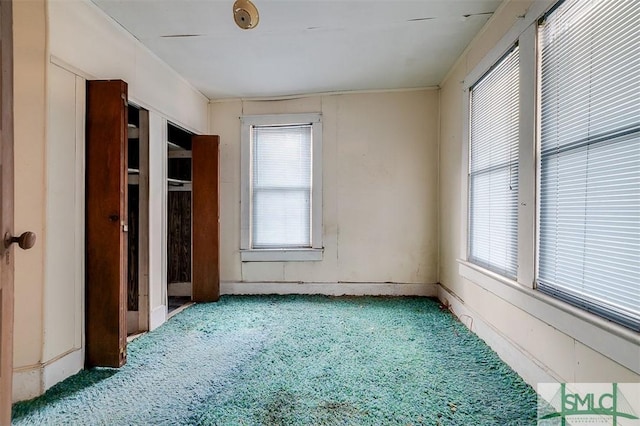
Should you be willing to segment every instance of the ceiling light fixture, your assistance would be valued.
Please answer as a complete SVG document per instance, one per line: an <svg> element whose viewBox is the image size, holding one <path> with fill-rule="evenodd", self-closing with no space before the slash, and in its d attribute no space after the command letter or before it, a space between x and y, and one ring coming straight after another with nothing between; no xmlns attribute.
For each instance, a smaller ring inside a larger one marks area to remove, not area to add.
<svg viewBox="0 0 640 426"><path fill-rule="evenodd" d="M233 14L235 23L242 29L250 29L254 28L258 25L259 21L259 16L258 11L255 5L249 0L236 0L233 5Z"/></svg>

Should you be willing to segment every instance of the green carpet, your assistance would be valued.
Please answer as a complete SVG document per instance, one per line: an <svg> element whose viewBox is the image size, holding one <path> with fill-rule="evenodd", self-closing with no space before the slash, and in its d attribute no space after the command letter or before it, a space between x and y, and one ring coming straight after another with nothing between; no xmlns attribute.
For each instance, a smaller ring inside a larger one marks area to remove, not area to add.
<svg viewBox="0 0 640 426"><path fill-rule="evenodd" d="M128 363L121 369L95 369L82 372L55 386L39 398L13 405L13 422L17 425L476 425L536 424L536 393L489 348L432 299L414 298L295 296L225 296L216 304L198 304L183 311L160 328L133 341L128 348Z"/></svg>

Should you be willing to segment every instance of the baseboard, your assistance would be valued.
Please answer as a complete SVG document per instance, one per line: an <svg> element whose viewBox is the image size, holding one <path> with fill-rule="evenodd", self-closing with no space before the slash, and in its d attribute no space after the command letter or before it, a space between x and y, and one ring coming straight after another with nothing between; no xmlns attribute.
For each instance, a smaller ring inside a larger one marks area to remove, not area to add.
<svg viewBox="0 0 640 426"><path fill-rule="evenodd" d="M13 372L13 378L12 401L14 403L35 398L43 393L42 374L42 366L39 364L37 365L25 367L18 369Z"/></svg>
<svg viewBox="0 0 640 426"><path fill-rule="evenodd" d="M168 310L166 305L162 305L151 310L149 324L149 332L157 328L166 322L167 318L167 314Z"/></svg>
<svg viewBox="0 0 640 426"><path fill-rule="evenodd" d="M52 386L65 379L77 373L84 368L84 349L75 349L44 364L39 364L18 368L13 373L13 385L12 398L14 403L20 401L32 399L41 395Z"/></svg>
<svg viewBox="0 0 640 426"><path fill-rule="evenodd" d="M498 355L507 364L515 371L531 386L535 389L539 383L561 382L562 380L555 377L550 371L540 364L536 362L530 354L514 342L509 339L493 326L483 320L479 314L465 305L463 301L445 288L439 285L438 288L438 297L441 302L448 305L453 314L469 329L488 344Z"/></svg>
<svg viewBox="0 0 640 426"><path fill-rule="evenodd" d="M85 358L84 353L84 349L77 349L61 357L47 363L43 367L43 390L45 391L57 383L75 374L84 368L84 362Z"/></svg>
<svg viewBox="0 0 640 426"><path fill-rule="evenodd" d="M249 282L225 281L221 284L221 294L237 295L262 294L317 294L334 296L353 295L351 296L372 295L397 296L428 296L433 297L437 296L438 284L400 283L366 283L362 282L356 283L335 282L331 283L305 282Z"/></svg>

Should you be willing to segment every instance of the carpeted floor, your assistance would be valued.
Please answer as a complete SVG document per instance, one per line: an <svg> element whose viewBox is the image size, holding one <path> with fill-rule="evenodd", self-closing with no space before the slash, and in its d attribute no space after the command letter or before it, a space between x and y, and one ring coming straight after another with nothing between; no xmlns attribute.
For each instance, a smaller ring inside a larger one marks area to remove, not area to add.
<svg viewBox="0 0 640 426"><path fill-rule="evenodd" d="M445 425L513 425L536 424L536 393L480 340L433 300L424 298L401 298L298 296L225 296L216 304L199 304L186 309L160 328L133 341L128 348L128 364L120 369L96 369L81 372L57 385L40 398L14 405L13 422L17 425Z"/></svg>

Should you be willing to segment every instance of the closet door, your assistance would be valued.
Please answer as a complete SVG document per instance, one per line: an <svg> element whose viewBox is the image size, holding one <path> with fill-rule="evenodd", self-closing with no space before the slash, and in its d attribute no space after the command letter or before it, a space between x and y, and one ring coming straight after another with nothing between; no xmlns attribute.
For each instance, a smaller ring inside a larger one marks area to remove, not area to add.
<svg viewBox="0 0 640 426"><path fill-rule="evenodd" d="M219 282L219 136L202 135L192 137L192 300L198 302L208 302L217 301L220 295Z"/></svg>
<svg viewBox="0 0 640 426"><path fill-rule="evenodd" d="M126 361L126 320L127 234L127 84L120 80L107 81L87 81L86 130L86 362L87 366L121 367Z"/></svg>
<svg viewBox="0 0 640 426"><path fill-rule="evenodd" d="M0 4L0 229L1 235L13 232L14 197L13 152L14 141L13 134L13 58L12 27L12 2L3 0ZM14 291L14 261L13 248L5 248L4 244L0 241L0 420L0 424L11 425L12 395L13 351Z"/></svg>

